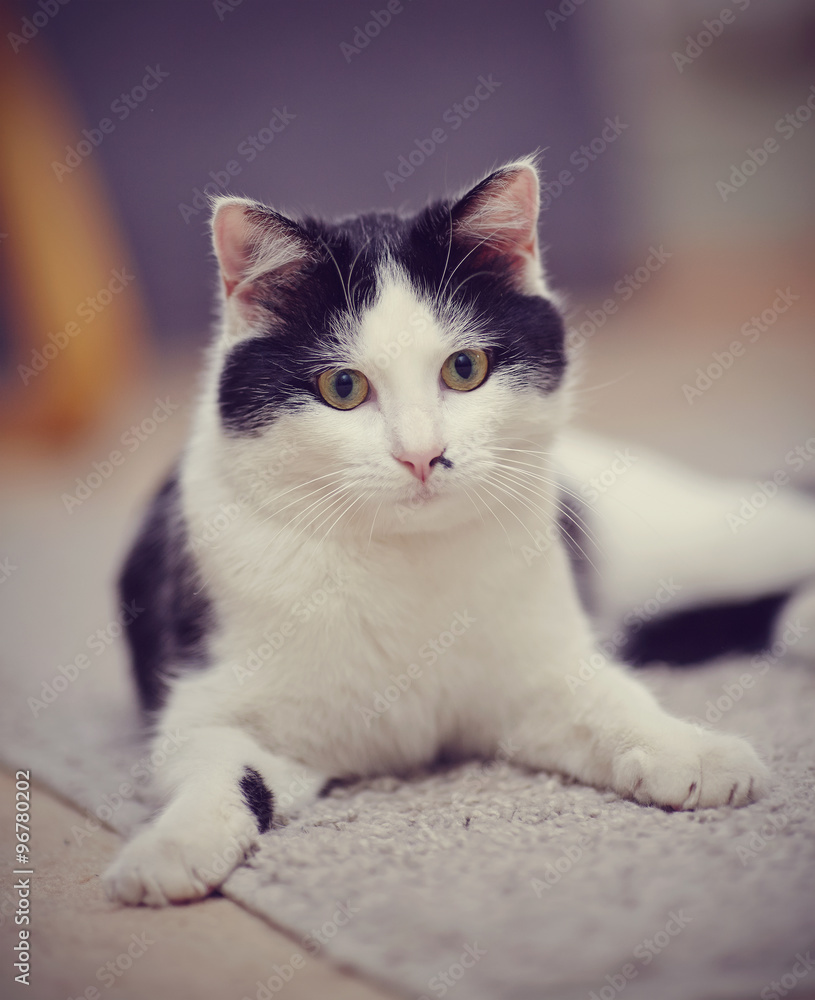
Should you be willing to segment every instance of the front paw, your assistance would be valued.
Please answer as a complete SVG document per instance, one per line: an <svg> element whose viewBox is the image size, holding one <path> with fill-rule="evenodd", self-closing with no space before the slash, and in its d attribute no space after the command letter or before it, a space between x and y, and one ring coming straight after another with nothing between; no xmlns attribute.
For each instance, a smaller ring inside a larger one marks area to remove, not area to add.
<svg viewBox="0 0 815 1000"><path fill-rule="evenodd" d="M103 880L108 897L112 900L131 905L163 906L202 898L217 888L243 859L257 840L257 829L248 821L243 829L220 829L216 831L196 826L174 832L162 830L159 824L146 828L124 846L119 856L104 873Z"/></svg>
<svg viewBox="0 0 815 1000"><path fill-rule="evenodd" d="M612 780L614 789L620 794L642 803L683 810L725 805L742 806L761 796L767 788L770 772L750 745L742 739L732 735L707 731L690 724L676 721L660 735L641 742L619 753L614 763Z"/></svg>

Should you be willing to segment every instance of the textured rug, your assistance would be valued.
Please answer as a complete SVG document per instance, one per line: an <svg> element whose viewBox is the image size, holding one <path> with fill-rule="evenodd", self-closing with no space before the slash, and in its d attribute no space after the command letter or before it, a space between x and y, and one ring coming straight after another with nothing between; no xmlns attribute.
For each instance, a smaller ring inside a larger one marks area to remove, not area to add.
<svg viewBox="0 0 815 1000"><path fill-rule="evenodd" d="M339 787L284 827L265 835L261 850L226 882L223 893L293 933L292 954L319 951L409 997L612 1000L616 997L702 1000L815 996L815 670L788 655L765 672L751 660L729 661L685 671L646 670L651 685L675 713L749 735L771 763L775 779L769 797L749 807L674 814L641 806L550 776L525 773L508 761L474 762L401 780L385 778ZM1 751L4 758L83 806L89 817L72 831L80 847L103 821L126 833L144 814L138 782L151 764L137 740L126 674L117 645L111 642L63 685L55 680L72 670L43 669L42 676L6 677ZM249 1000L266 1000L280 989L279 970L272 969Z"/></svg>

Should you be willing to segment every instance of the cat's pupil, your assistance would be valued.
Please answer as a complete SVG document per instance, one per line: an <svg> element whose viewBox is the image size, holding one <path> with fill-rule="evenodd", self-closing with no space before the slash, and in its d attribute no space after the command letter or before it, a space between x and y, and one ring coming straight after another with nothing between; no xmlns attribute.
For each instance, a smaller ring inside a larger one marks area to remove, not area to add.
<svg viewBox="0 0 815 1000"><path fill-rule="evenodd" d="M353 390L354 382L352 375L348 372L341 372L336 376L335 383L335 390L338 396L343 399L347 398Z"/></svg>
<svg viewBox="0 0 815 1000"><path fill-rule="evenodd" d="M473 369L473 364L471 359L467 354L461 353L457 357L454 363L454 366L457 373L464 381L471 377Z"/></svg>

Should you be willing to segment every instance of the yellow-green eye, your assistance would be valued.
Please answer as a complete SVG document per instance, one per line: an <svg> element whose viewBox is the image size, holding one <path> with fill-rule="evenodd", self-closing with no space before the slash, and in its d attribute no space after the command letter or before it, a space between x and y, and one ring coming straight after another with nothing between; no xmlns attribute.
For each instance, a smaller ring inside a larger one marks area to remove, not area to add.
<svg viewBox="0 0 815 1000"><path fill-rule="evenodd" d="M449 388L460 391L468 391L474 389L483 383L487 376L489 368L489 362L486 353L479 349L467 349L451 354L444 363L441 370L442 379Z"/></svg>
<svg viewBox="0 0 815 1000"><path fill-rule="evenodd" d="M366 377L359 371L348 369L330 369L320 374L318 378L318 387L323 399L333 407L344 410L352 409L364 402L369 392L369 384Z"/></svg>

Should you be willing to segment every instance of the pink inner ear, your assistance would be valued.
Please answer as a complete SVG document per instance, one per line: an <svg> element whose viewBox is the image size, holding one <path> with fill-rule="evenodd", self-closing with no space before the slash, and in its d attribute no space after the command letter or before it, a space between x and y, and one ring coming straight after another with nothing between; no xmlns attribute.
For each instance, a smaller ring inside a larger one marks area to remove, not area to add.
<svg viewBox="0 0 815 1000"><path fill-rule="evenodd" d="M528 258L535 256L537 247L538 181L536 174L531 168L523 166L494 178L476 197L473 204L468 207L459 223L461 234L485 243L504 253L516 253Z"/></svg>
<svg viewBox="0 0 815 1000"><path fill-rule="evenodd" d="M492 175L462 200L457 210L456 233L470 248L468 252L473 263L488 270L496 267L509 275L518 290L530 294L541 294L544 287L538 250L537 229L539 206L539 185L537 173L530 164L523 162L508 167Z"/></svg>
<svg viewBox="0 0 815 1000"><path fill-rule="evenodd" d="M245 206L236 203L220 205L213 220L213 239L226 292L229 296L247 274L253 258L253 227L246 217Z"/></svg>
<svg viewBox="0 0 815 1000"><path fill-rule="evenodd" d="M291 270L290 266L304 262L313 252L306 238L295 224L268 208L238 199L221 201L216 209L212 224L214 248L219 261L221 275L227 296L232 296L238 287L242 286L237 295L249 308L253 300L253 287L258 280L275 272L281 279Z"/></svg>

